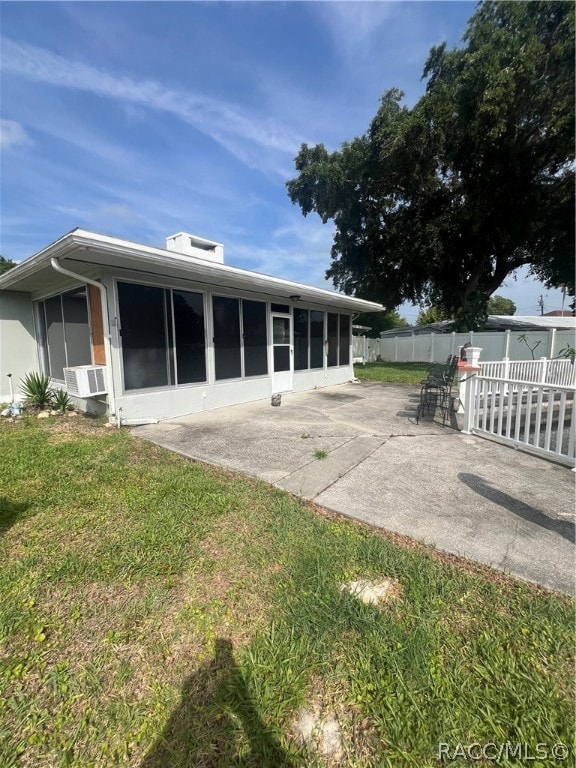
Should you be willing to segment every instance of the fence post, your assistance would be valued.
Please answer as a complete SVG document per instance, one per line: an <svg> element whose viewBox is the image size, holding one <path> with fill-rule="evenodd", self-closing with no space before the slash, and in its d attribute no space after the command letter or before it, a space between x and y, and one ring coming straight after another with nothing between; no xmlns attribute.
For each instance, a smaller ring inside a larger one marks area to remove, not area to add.
<svg viewBox="0 0 576 768"><path fill-rule="evenodd" d="M548 362L546 357L541 357L540 360L541 365L540 370L539 382L538 383L542 384L546 383L547 365Z"/></svg>
<svg viewBox="0 0 576 768"><path fill-rule="evenodd" d="M478 382L478 373L473 373L465 380L464 405L464 424L462 432L466 434L471 434L474 423L474 412L476 396L476 390Z"/></svg>
<svg viewBox="0 0 576 768"><path fill-rule="evenodd" d="M504 351L503 358L505 359L509 359L510 343L510 331L509 329L505 331Z"/></svg>
<svg viewBox="0 0 576 768"><path fill-rule="evenodd" d="M398 336L395 336L395 362L399 361L398 360Z"/></svg>
<svg viewBox="0 0 576 768"><path fill-rule="evenodd" d="M455 347L456 345L456 333L454 332L451 333L452 338L452 342L451 351L452 356L454 356L456 353Z"/></svg>
<svg viewBox="0 0 576 768"><path fill-rule="evenodd" d="M412 362L416 361L415 360L415 336L414 332L411 333L412 341Z"/></svg>
<svg viewBox="0 0 576 768"><path fill-rule="evenodd" d="M429 335L431 336L431 340L429 358L430 356L429 362L433 363L434 361L434 343L435 333L433 332Z"/></svg>
<svg viewBox="0 0 576 768"><path fill-rule="evenodd" d="M510 377L509 375L510 361L508 357L505 357L503 361L504 363L504 370L502 378L507 379L511 378Z"/></svg>
<svg viewBox="0 0 576 768"><path fill-rule="evenodd" d="M550 329L549 334L550 338L549 349L549 359L553 359L555 355L556 337L556 328Z"/></svg>

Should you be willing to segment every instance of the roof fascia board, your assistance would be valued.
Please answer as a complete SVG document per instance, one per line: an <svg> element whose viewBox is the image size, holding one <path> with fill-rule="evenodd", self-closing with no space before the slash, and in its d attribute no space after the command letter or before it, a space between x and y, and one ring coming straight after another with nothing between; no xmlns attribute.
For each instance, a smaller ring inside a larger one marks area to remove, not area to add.
<svg viewBox="0 0 576 768"><path fill-rule="evenodd" d="M226 274L244 284L251 280L263 285L291 293L305 292L318 298L325 298L328 303L338 303L351 309L376 312L384 311L382 305L319 288L235 267L215 263L190 256L182 255L169 251L79 229L75 229L0 277L0 289L11 284L32 274L41 267L46 265L52 257L65 258L79 249L93 250L107 253L114 252L134 261L154 263L160 266L184 267L187 272L193 264L195 270L207 277L215 277Z"/></svg>

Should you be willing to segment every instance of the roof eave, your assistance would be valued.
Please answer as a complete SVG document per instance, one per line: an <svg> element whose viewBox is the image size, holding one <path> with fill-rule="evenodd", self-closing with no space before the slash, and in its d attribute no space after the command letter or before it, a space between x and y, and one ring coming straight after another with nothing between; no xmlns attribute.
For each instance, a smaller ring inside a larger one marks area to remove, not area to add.
<svg viewBox="0 0 576 768"><path fill-rule="evenodd" d="M252 279L271 289L277 289L279 293L300 294L318 301L324 298L328 304L335 303L358 312L381 312L385 308L380 304L360 299L300 283L231 266L219 264L166 250L94 233L76 228L0 277L0 290L8 289L46 265L51 258L66 258L81 248L103 252L114 252L130 260L175 268L182 268L188 271L192 266L207 277L216 277L226 274L242 283Z"/></svg>

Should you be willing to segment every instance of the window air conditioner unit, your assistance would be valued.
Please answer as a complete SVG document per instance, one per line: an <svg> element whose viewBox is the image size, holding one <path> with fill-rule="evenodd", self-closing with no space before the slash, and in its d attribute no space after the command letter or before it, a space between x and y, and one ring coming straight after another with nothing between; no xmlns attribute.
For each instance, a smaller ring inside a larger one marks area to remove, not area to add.
<svg viewBox="0 0 576 768"><path fill-rule="evenodd" d="M105 366L95 366L87 365L67 368L64 368L64 378L68 394L72 396L83 397L90 397L107 393L106 381Z"/></svg>

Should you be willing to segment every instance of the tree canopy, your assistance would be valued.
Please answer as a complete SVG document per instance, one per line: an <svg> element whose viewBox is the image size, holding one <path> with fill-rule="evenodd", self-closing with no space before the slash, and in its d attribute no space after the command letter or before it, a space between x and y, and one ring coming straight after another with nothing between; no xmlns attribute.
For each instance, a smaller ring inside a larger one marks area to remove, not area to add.
<svg viewBox="0 0 576 768"><path fill-rule="evenodd" d="M442 309L436 306L429 306L421 309L417 317L416 322L417 325L427 325L440 322L447 320L452 320L452 317L448 316Z"/></svg>
<svg viewBox="0 0 576 768"><path fill-rule="evenodd" d="M363 313L354 318L354 323L371 328L365 335L372 338L378 338L381 332L393 329L409 327L408 323L395 309L380 313Z"/></svg>
<svg viewBox="0 0 576 768"><path fill-rule="evenodd" d="M574 294L574 5L570 2L484 2L469 21L462 48L447 50L445 43L431 50L424 69L426 92L411 110L403 104L403 94L395 89L387 90L366 133L331 153L322 145L303 145L295 160L298 176L287 183L289 196L305 215L315 211L324 222L333 219L336 229L328 275L340 290L396 308L402 301L433 305L455 319L457 328L473 329L484 324L488 300L508 275L524 265L550 287L565 283Z"/></svg>
<svg viewBox="0 0 576 768"><path fill-rule="evenodd" d="M517 308L515 303L511 299L498 295L494 295L488 300L487 311L489 315L498 315L511 316L515 314Z"/></svg>
<svg viewBox="0 0 576 768"><path fill-rule="evenodd" d="M0 275L6 272L13 267L16 266L16 263L0 255Z"/></svg>

